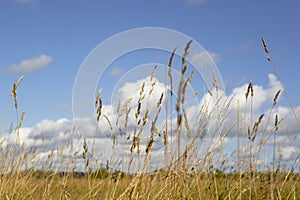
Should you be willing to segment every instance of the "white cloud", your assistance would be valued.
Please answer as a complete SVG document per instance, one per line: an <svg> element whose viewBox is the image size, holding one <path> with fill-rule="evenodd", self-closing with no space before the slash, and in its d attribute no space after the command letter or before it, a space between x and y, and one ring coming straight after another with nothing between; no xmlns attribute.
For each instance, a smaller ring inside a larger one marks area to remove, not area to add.
<svg viewBox="0 0 300 200"><path fill-rule="evenodd" d="M137 102L138 100L143 83L145 84L144 87L145 100L150 101L149 104L151 106L156 106L156 104L160 97L163 92L164 94L167 86L162 83L161 83L156 79L154 78L151 82L151 77L150 76L143 79L139 80L135 82L128 82L123 85L118 91L118 96L114 98L119 99L121 99L121 101L125 102L128 98L132 98L132 102ZM153 91L151 95L149 97L149 93L154 82L155 82L155 86Z"/></svg>
<svg viewBox="0 0 300 200"><path fill-rule="evenodd" d="M9 71L11 73L27 73L45 68L46 66L52 62L53 58L47 55L43 55L45 54L28 59L23 60L18 64L14 64L10 66Z"/></svg>
<svg viewBox="0 0 300 200"><path fill-rule="evenodd" d="M275 95L279 89L283 89L280 82L275 75L271 74L268 75L269 81L269 86L268 88L264 88L263 86L253 83L253 87L254 95L252 99L252 105L254 110L262 109L261 108L262 106L267 103L272 104ZM238 102L236 101L239 100L241 107L241 109L245 109L246 105L246 101L245 94L247 90L248 86L248 84L244 84L243 86L235 88L232 91L231 96L234 96L234 102ZM249 98L247 99L250 99L250 95L249 93ZM248 104L249 106L249 101Z"/></svg>
<svg viewBox="0 0 300 200"><path fill-rule="evenodd" d="M76 132L72 132L74 125L73 121L67 119L51 120L43 120L31 128L21 128L20 133L20 139L22 143L39 149L37 156L38 159L46 159L51 151L66 147L69 142L68 150L63 150L63 156L73 156L77 151L78 168L85 166L82 159L83 143L85 137L88 144L89 151L92 151L94 142L94 159L105 162L113 155L117 160L128 155L135 129L137 134L143 125L136 125L135 115L141 86L145 82L144 92L146 96L142 102L142 107L140 117L142 119L148 105L150 109L149 118L142 133L141 142L141 152L144 153L150 133L151 124L157 111L157 102L161 94L164 93L167 86L155 79L151 81L149 76L146 78L132 82L128 82L122 85L118 91L118 96L121 100L121 111L125 101L132 96L132 100L128 106L132 108L129 117L128 126L125 130L125 123L126 121L125 112L118 116L115 105L103 105L102 110L102 115L96 132L97 125L94 118L79 118L75 119ZM210 151L216 151L222 145L228 150L234 146L233 137L227 137L219 134L218 126L220 121L225 120L224 124L223 133L236 125L236 115L237 111L236 106L237 99L240 100L242 110L241 121L243 121L244 117L247 125L249 121L249 101L247 105L247 116L244 116L244 109L246 108L245 93L247 89L247 84L234 89L231 93L227 95L222 91L212 91L212 96L206 92L198 105L185 104L189 124L191 132L196 139L189 137L187 129L183 127L182 143L181 150L183 152L185 145L192 141L196 144L195 153L195 157L202 158ZM280 119L284 116L289 116L279 125L278 136L278 140L282 145L283 159L288 160L294 159L295 156L299 151L297 139L288 140L284 139L294 134L300 132L296 122L289 108L284 106L276 106L272 111L267 129L268 135L274 126L274 120L275 114L278 114ZM270 109L266 109L263 105L268 104L272 105L274 96L277 91L280 87L280 83L273 74L269 74L269 83L268 87L254 84L253 111L253 124L261 113L265 113L266 117L264 118L260 127L265 127L266 119ZM153 148L153 161L162 161L164 148L163 139L163 132L167 123L169 128L168 140L170 145L175 149L177 144L172 142L176 141L176 135L171 136L170 128L171 126L171 117L165 122L165 110L161 110L160 116L162 116L156 125L157 130L162 136L155 134L155 142ZM15 142L14 133L4 136L0 134L0 142L4 137L6 145ZM115 133L118 138L118 146L113 149L113 136ZM176 126L176 116L171 114L173 123L172 128L174 133ZM154 81L156 81L156 85L150 98L148 94ZM104 118L104 114L108 117L112 126L113 130L111 132L109 122ZM295 108L295 112L300 116L300 106ZM236 134L236 127L229 134L232 136ZM258 140L263 129L259 128L257 140ZM127 158L122 165L125 166L128 164ZM171 157L174 152L169 152ZM123 132L121 137L120 128ZM265 144L270 146L271 142ZM220 138L223 139L221 144ZM116 124L118 118L118 126ZM205 139L201 138L205 135ZM253 149L257 149L255 145ZM126 139L130 136L129 140Z"/></svg>
<svg viewBox="0 0 300 200"><path fill-rule="evenodd" d="M277 113L280 123L278 128L279 128L278 132L283 135L289 134L288 135L300 133L300 128L295 118L295 116L292 111L289 107L281 106L277 106L273 111L271 116L272 122L273 122L274 122L275 116ZM300 106L293 108L299 120L300 114ZM273 127L273 123L268 127L270 128ZM269 110L266 112L268 113L271 111Z"/></svg>
<svg viewBox="0 0 300 200"><path fill-rule="evenodd" d="M110 74L109 72L110 77L116 77L120 76L123 72L123 69L120 67L114 67L110 72Z"/></svg>
<svg viewBox="0 0 300 200"><path fill-rule="evenodd" d="M286 147L282 148L282 159L285 160L293 159L293 157L297 154L297 150L295 146L289 146L291 147ZM300 153L298 148L298 154Z"/></svg>

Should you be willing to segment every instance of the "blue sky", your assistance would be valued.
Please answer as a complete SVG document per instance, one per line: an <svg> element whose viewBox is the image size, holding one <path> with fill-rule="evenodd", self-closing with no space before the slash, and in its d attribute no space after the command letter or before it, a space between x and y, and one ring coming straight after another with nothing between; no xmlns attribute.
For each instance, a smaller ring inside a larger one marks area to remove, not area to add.
<svg viewBox="0 0 300 200"><path fill-rule="evenodd" d="M211 0L165 0L143 1L138 0L126 1L98 1L94 0L88 1L54 0L50 1L38 0L0 0L0 112L5 113L12 85L20 75L24 75L24 79L18 89L18 95L20 111L26 111L23 127L32 127L43 120L58 120L64 118L72 121L72 99L73 85L80 66L89 53L101 42L113 35L133 28L148 27L161 27L175 30L184 33L198 42L208 51L215 55L217 65L225 83L227 93L231 94L233 89L238 88L252 80L254 84L265 89L266 96L270 95L266 88L274 88L268 84L277 82L269 77L270 73L276 74L272 66L267 60L261 42L261 36L265 37L272 56L279 69L282 78L292 102L295 107L300 106L300 81L299 77L300 71L299 65L300 27L299 23L300 15L300 2L296 0L285 1L257 0L248 1L236 0L225 1ZM121 63L121 58L104 77L108 80L102 82L107 95L104 99L109 99L115 83L121 75L131 68L131 63ZM159 52L146 52L150 54L137 61L140 65L144 60L166 64L170 55ZM7 129L10 123L16 119L12 101L10 102L5 120L3 129ZM282 97L280 104L287 107L286 97ZM121 71L118 67L125 67ZM30 69L25 70L28 64Z"/></svg>
<svg viewBox="0 0 300 200"><path fill-rule="evenodd" d="M266 62L260 39L264 34L274 59L280 68L280 72L293 103L297 104L300 99L298 92L300 89L298 76L299 72L297 55L300 42L299 36L300 30L298 21L299 17L299 2L295 1L280 2L268 1L233 1L229 2L212 0L173 1L169 0L143 1L76 1L6 0L2 0L0 10L1 35L0 39L1 49L0 61L1 73L1 110L3 110L11 86L21 73L6 73L11 65L20 63L21 61L42 55L48 55L53 59L45 68L24 74L25 78L19 90L19 96L21 109L26 111L27 118L23 123L30 126L45 118L55 119L63 117L71 118L72 114L67 105L71 105L72 89L76 73L80 65L88 54L96 45L114 34L133 28L148 26L155 26L173 29L186 34L195 39L208 50L217 53L221 59L218 65L220 71L229 90L240 84L247 82L251 79L258 84L267 85L267 73L273 72L271 65Z"/></svg>

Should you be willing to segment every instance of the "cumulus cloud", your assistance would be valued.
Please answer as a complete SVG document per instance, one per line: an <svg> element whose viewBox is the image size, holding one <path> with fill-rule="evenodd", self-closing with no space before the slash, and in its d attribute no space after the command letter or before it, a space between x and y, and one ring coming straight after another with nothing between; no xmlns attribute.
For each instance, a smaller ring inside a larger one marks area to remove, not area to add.
<svg viewBox="0 0 300 200"><path fill-rule="evenodd" d="M281 151L282 159L285 160L289 160L295 158L296 155L299 154L299 147L297 150L296 146L288 146L290 147L286 147L282 148L282 153Z"/></svg>
<svg viewBox="0 0 300 200"><path fill-rule="evenodd" d="M37 157L44 160L53 150L68 146L69 150L62 153L65 157L77 155L78 165L82 167L84 163L81 154L83 150L83 138L85 138L91 153L91 159L102 163L111 162L115 169L123 170L131 161L128 159L135 135L141 134L140 145L141 157L137 156L137 147L133 149L133 167L139 166L138 161L144 162L147 147L152 132L154 141L151 160L158 166L164 162L164 146L166 126L168 126L168 131L166 135L168 143L168 154L169 158L177 154L170 149L176 149L178 144L176 140L180 137L180 151L184 152L188 145L195 159L190 161L191 165L204 159L212 152L218 153L218 148L223 147L230 153L236 149L236 143L237 101L239 100L242 113L240 127L243 127L244 121L247 126L250 122L250 102L246 103L245 96L248 84L234 89L231 93L227 94L223 91L212 90L210 94L205 91L199 103L191 104L190 98L183 104L182 117L182 135L173 134L177 127L177 112L175 111L176 95L172 104L174 113L170 109L167 117L165 108L160 109L157 103L161 95L169 89L167 85L155 78L145 77L144 79L125 83L118 89L116 99L120 99L119 110L117 105L103 105L101 120L97 123L95 117L85 118L77 118L73 120L61 119L55 121L46 119L29 128L20 128L20 143L40 149ZM272 74L268 74L269 84L265 87L254 83L254 96L252 100L252 121L251 128L261 114L265 112L266 116L263 120L257 133L257 139L254 144L254 149L256 150L265 127L268 135L274 134L274 119L276 114L283 120L280 124L277 132L278 140L282 145L283 159L288 160L294 159L299 152L297 145L299 139L287 140L293 134L299 134L299 128L289 108L279 105L270 110L274 96L281 87L279 80ZM6 144L11 144L15 141L13 133L5 136L1 135ZM144 83L143 101L141 101L140 114L136 115L138 108L138 101L143 83ZM160 117L153 128L153 123L158 112ZM300 106L295 108L295 112L300 115ZM167 99L163 98L162 107L164 107ZM130 98L132 98L126 107L124 103ZM149 110L147 119L144 124L144 117ZM151 95L149 94L154 83L156 83ZM266 145L271 146L273 142L267 141ZM271 116L267 125L267 115ZM112 156L117 160L111 160ZM247 114L243 115L246 109ZM266 104L271 106L266 108ZM231 157L231 162L235 161ZM223 130L221 128L223 122Z"/></svg>
<svg viewBox="0 0 300 200"><path fill-rule="evenodd" d="M132 98L132 102L137 102L140 96L140 92L142 88L143 83L144 85L144 92L142 92L146 95L144 99L148 101L149 101L149 106L155 106L159 99L161 95L161 94L165 93L167 86L160 82L156 79L154 78L151 82L151 78L149 75L148 77L138 80L135 82L128 82L126 83L118 90L116 99L121 99L124 103L127 99ZM153 83L155 83L155 85L151 95L149 95Z"/></svg>
<svg viewBox="0 0 300 200"><path fill-rule="evenodd" d="M9 72L12 73L27 73L42 69L52 62L53 58L51 56L45 55L44 54L35 57L23 60L20 63L11 65L9 69Z"/></svg>
<svg viewBox="0 0 300 200"><path fill-rule="evenodd" d="M266 88L260 85L258 85L254 83L253 87L254 91L254 95L252 99L252 101L253 109L256 110L260 109L263 105L267 103L271 104L273 101L275 95L279 89L283 89L280 82L274 74L270 74L268 75L269 83L269 87ZM248 84L245 84L241 86L233 89L231 94L235 99L235 103L237 99L238 100L240 101L241 107L243 110L246 106L246 102L247 103L245 96L248 86Z"/></svg>

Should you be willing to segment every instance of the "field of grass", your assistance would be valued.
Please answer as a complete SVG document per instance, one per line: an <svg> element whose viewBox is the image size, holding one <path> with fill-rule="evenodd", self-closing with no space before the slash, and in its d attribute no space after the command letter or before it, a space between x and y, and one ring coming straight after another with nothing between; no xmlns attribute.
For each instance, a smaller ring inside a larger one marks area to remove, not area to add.
<svg viewBox="0 0 300 200"><path fill-rule="evenodd" d="M215 148L210 149L196 162L192 162L197 150L194 142L186 143L180 140L184 134L191 132L184 102L186 87L192 82L193 72L186 78L187 58L191 41L186 46L182 62L181 76L175 110L177 116L174 127L166 126L164 131L157 134L155 118L152 122L151 134L145 147L145 164L146 168L138 173L128 173L116 171L111 166L103 167L92 160L94 146L86 142L86 138L82 139L81 151L74 157L78 158L78 154L85 161L82 167L82 171L71 167L75 159L64 159L62 152L67 151L69 143L56 151L58 156L48 155L48 160L42 165L38 165L34 158L40 150L23 147L27 144L20 144L20 130L24 116L24 112L19 116L17 96L17 89L22 80L22 76L14 85L10 95L14 100L14 106L17 112L18 123L13 132L15 141L12 146L0 141L0 199L204 199L296 199L300 199L300 176L299 171L296 167L299 157L285 166L281 166L280 156L274 157L272 165L261 168L257 158L262 154L262 150L254 150L254 142L259 139L259 148L263 148L267 142L274 139L274 155L275 155L276 133L281 122L276 114L276 119L269 120L269 116L262 115L257 119L252 119L252 98L255 94L251 81L245 93L245 98L251 108L246 112L251 120L250 124L245 120L237 123L233 122L234 126L230 127L224 127L219 135L213 135L222 146L224 140L235 126L237 136L245 138L236 148L238 159L235 166L228 169L226 163L233 160L230 156L226 156ZM146 160L151 154L156 135L164 138L165 156L168 148L168 127L177 137L176 145L177 149L170 162L163 167L152 172L147 166ZM131 147L128 152L131 157L140 156L140 135L148 119L148 109L142 112L142 102L144 98L144 84L141 89L139 98L134 113L136 124L134 128L134 134L130 140ZM101 112L102 106L100 91L97 96L95 106L97 111L95 121L105 120L114 131L113 123ZM220 121L226 117L226 109L228 105L234 103L227 100L221 109L203 110L202 116L213 115L212 112L217 111L220 117ZM271 130L263 129L259 132L262 118L267 118L274 126ZM212 96L218 94L218 83L214 70L212 72L214 91L208 91ZM199 125L199 134L193 134L195 140L199 138L204 142L206 136L201 135L205 127ZM113 146L117 146L120 135L112 130ZM163 106L162 99L163 95L157 101L157 116L159 115ZM271 109L275 108L281 89L274 96ZM263 38L263 44L269 61L272 62L266 43ZM53 159L60 160L55 172L52 167ZM127 116L131 109L125 106L125 111L117 116ZM169 70L171 70L175 49L169 60ZM213 106L217 108L220 102L221 95ZM238 110L238 117L245 114L243 110ZM172 74L169 73L170 86L172 84ZM243 126L248 132L243 131L239 124ZM70 141L74 133L70 133L69 139ZM168 112L169 105L164 108ZM154 82L151 87L156 87ZM181 148L183 143L186 148ZM173 94L167 94L170 98ZM164 101L172 105L172 102Z"/></svg>
<svg viewBox="0 0 300 200"><path fill-rule="evenodd" d="M254 178L250 173L241 175L241 184L239 174L224 174L220 171L204 174L195 172L191 174L159 171L152 174L148 174L130 175L119 172L113 173L109 173L105 170L101 170L97 172L87 174L79 173L75 173L35 172L29 171L25 173L12 175L6 175L1 178L1 199L300 199L300 179L298 174L272 173L257 173Z"/></svg>

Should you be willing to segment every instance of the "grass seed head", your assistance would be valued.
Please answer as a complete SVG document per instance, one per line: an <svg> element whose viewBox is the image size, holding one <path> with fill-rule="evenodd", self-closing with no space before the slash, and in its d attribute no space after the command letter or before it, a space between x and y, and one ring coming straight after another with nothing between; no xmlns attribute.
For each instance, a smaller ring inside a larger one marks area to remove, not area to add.
<svg viewBox="0 0 300 200"><path fill-rule="evenodd" d="M164 94L162 93L158 102L157 103L157 107L159 107L162 103L163 98Z"/></svg>
<svg viewBox="0 0 300 200"><path fill-rule="evenodd" d="M208 93L211 95L209 96L213 96L212 92L209 90L208 89Z"/></svg>
<svg viewBox="0 0 300 200"><path fill-rule="evenodd" d="M186 45L184 54L182 58L182 64L183 66L186 61L186 59L190 51L189 51L192 41L191 39Z"/></svg>
<svg viewBox="0 0 300 200"><path fill-rule="evenodd" d="M151 75L151 80L150 78L151 82L154 78L156 73L157 65L154 66L156 67L154 67L152 72Z"/></svg>
<svg viewBox="0 0 300 200"><path fill-rule="evenodd" d="M245 94L246 100L247 100L250 93L251 91L251 97L255 96L254 95L253 84L251 80L248 86L247 90Z"/></svg>
<svg viewBox="0 0 300 200"><path fill-rule="evenodd" d="M22 125L25 113L26 112L22 112L21 116L17 129L20 129Z"/></svg>
<svg viewBox="0 0 300 200"><path fill-rule="evenodd" d="M212 71L213 81L213 86L216 90L217 91L218 91L218 87L217 78L214 68Z"/></svg>
<svg viewBox="0 0 300 200"><path fill-rule="evenodd" d="M172 64L175 53L177 49L177 46L173 51L169 60L168 68L169 66L168 74L170 82L170 95L173 96L173 85L172 70Z"/></svg>
<svg viewBox="0 0 300 200"><path fill-rule="evenodd" d="M281 88L280 90L278 90L273 100L273 105L274 107L277 103L278 98L281 92Z"/></svg>
<svg viewBox="0 0 300 200"><path fill-rule="evenodd" d="M278 119L278 115L276 113L275 120L275 130L278 131L278 130L279 126L278 128L279 123Z"/></svg>
<svg viewBox="0 0 300 200"><path fill-rule="evenodd" d="M18 109L17 94L17 88L21 81L23 80L24 76L20 76L17 81L17 82L14 83L13 86L12 90L10 94L10 96L14 96L14 98L15 108Z"/></svg>
<svg viewBox="0 0 300 200"><path fill-rule="evenodd" d="M248 127L248 138L250 141L251 137L251 133L250 124Z"/></svg>
<svg viewBox="0 0 300 200"><path fill-rule="evenodd" d="M265 52L268 54L269 54L269 50L265 41L264 37L262 37L262 41L264 48Z"/></svg>

